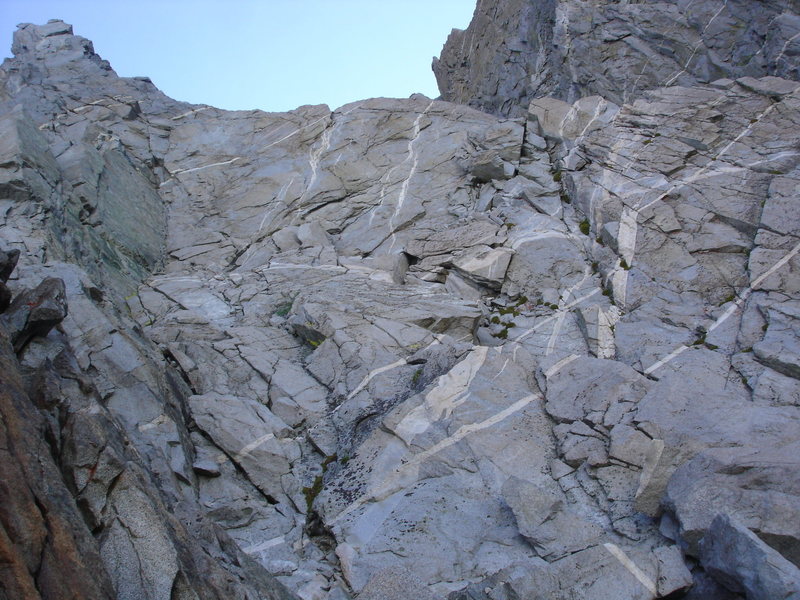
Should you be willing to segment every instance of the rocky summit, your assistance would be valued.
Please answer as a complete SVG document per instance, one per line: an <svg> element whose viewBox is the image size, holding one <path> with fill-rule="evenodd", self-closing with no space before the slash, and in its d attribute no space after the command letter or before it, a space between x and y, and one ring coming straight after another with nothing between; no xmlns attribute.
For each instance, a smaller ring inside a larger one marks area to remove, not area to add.
<svg viewBox="0 0 800 600"><path fill-rule="evenodd" d="M796 0L599 1L595 0L480 0L468 30L454 30L434 64L442 98L370 99L340 107L304 106L286 113L233 112L171 100L145 77L122 78L62 21L20 25L0 77L0 597L11 599L523 600L800 599L800 66L800 6Z"/></svg>

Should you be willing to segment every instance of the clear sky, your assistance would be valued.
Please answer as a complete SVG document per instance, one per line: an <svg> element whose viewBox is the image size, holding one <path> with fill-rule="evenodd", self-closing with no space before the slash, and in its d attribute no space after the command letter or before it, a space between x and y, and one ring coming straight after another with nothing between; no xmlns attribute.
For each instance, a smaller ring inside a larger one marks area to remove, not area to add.
<svg viewBox="0 0 800 600"><path fill-rule="evenodd" d="M74 32L93 41L96 52L106 59L120 76L148 75L161 90L175 99L230 109L290 110L304 104L327 103L332 109L352 101L378 96L405 97L418 92L435 98L439 94L430 66L432 57L438 55L451 29L468 27L477 0L48 0L0 0L0 45L4 57L10 56L12 34L19 22L42 24L55 17L74 25Z"/></svg>

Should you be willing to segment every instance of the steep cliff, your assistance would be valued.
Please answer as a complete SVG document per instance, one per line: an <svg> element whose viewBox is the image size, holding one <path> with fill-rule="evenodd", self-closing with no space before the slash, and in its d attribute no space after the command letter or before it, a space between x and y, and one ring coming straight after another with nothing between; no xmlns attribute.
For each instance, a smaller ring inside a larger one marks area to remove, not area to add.
<svg viewBox="0 0 800 600"><path fill-rule="evenodd" d="M0 489L1 590L6 597L233 598L373 599L788 598L800 592L800 369L800 110L800 85L788 78L741 76L704 82L694 70L683 86L653 87L669 64L656 54L635 102L620 105L630 80L608 77L605 88L584 88L574 56L545 66L559 43L550 17L590 9L609 12L595 36L636 25L638 39L657 44L638 16L646 11L684 24L701 37L738 5L576 2L479 4L471 29L488 37L474 43L454 32L437 69L458 44L475 49L459 100L515 119L424 96L365 100L336 109L306 105L288 113L232 112L171 101L144 78L122 79L64 22L22 26L0 74L0 245L6 250L0 287L4 484ZM788 33L783 54L757 61L761 72L795 77L797 67ZM537 62L570 84L543 90L519 85ZM543 50L498 69L496 60L523 35ZM776 22L795 22L790 5L778 17L766 1L762 13ZM613 69L587 51L578 54L599 73ZM729 23L714 39L720 54L735 28ZM701 10L720 14L698 27ZM585 21L557 19L566 31Z"/></svg>
<svg viewBox="0 0 800 600"><path fill-rule="evenodd" d="M462 103L496 114L520 117L532 99L549 95L570 102L586 96L599 95L618 104L635 100L654 87L708 83L720 78L771 75L797 80L800 49L800 4L795 0L676 0L665 2L649 0L479 0L468 30L453 30L433 67L443 100Z"/></svg>

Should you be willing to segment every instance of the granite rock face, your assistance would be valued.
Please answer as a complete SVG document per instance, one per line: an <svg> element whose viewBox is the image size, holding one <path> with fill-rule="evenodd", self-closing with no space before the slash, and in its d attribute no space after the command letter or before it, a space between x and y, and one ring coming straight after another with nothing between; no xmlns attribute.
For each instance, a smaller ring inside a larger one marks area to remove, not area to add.
<svg viewBox="0 0 800 600"><path fill-rule="evenodd" d="M0 224L4 362L2 415L12 442L0 519L6 597L53 597L52 586L79 578L86 598L432 598L469 599L764 598L795 593L800 549L797 441L800 437L800 210L800 86L792 80L790 31L783 55L750 60L764 71L705 83L695 74L655 90L651 74L634 95L616 78L576 99L556 89L516 94L499 85L506 107L477 104L513 119L422 96L366 100L335 109L308 105L286 113L232 112L171 101L144 78L120 79L67 24L22 25L0 74ZM608 12L593 36L632 27L651 44L656 16L670 19L675 5L573 2L525 4L529 20L547 32L549 10ZM715 61L740 33L726 13L750 15L734 1L722 7L698 2L682 17ZM505 28L523 4L480 2L476 15L489 21L476 30L514 45ZM703 9L728 24L716 34L697 21ZM478 51L482 72L507 73ZM561 47L542 32L539 43L548 53ZM97 565L96 580L80 578L86 564ZM562 30L587 21L557 19ZM788 6L772 23L792 21Z"/></svg>
<svg viewBox="0 0 800 600"><path fill-rule="evenodd" d="M277 600L293 597L229 540L224 532L197 513L191 532L174 514L148 469L103 403L99 391L81 369L65 331L50 332L51 326L61 324L66 316L65 281L48 277L33 291L22 291L0 318L0 362L3 374L0 386L0 404L3 417L2 440L3 454L0 493L0 549L3 559L1 590L4 598L235 598L256 597ZM19 333L19 307L36 303L36 307L25 312L28 321ZM46 311L46 318L37 318L37 311Z"/></svg>
<svg viewBox="0 0 800 600"><path fill-rule="evenodd" d="M770 0L755 2L748 0L607 1L589 0L479 0L471 24L466 30L453 30L433 67L443 99L462 103L503 116L522 116L530 101L547 95L570 102L595 94L615 103L631 102L651 88L669 85L692 85L726 78L774 76L798 80L798 57L800 53L800 6L796 1Z"/></svg>

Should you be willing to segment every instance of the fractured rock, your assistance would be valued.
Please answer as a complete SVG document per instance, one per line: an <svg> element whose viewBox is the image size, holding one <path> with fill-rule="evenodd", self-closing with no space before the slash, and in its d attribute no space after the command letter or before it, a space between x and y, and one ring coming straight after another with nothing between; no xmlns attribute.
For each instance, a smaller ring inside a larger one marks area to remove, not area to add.
<svg viewBox="0 0 800 600"><path fill-rule="evenodd" d="M748 599L763 600L782 598L794 598L800 596L800 569L787 560L748 529L726 514L720 514L715 517L701 543L701 561L705 569L724 586L734 592L745 594Z"/></svg>
<svg viewBox="0 0 800 600"><path fill-rule="evenodd" d="M560 488L551 480L549 485L545 479L535 484L511 477L503 486L503 495L513 512L521 534L536 548L538 554L547 560L551 561L595 544L602 533L601 528L583 518L571 509L567 500Z"/></svg>
<svg viewBox="0 0 800 600"><path fill-rule="evenodd" d="M48 278L42 281L34 290L26 290L17 295L6 311L3 317L14 347L15 352L19 353L33 337L46 335L49 331L67 316L67 305L65 285L61 279L55 278Z"/></svg>
<svg viewBox="0 0 800 600"><path fill-rule="evenodd" d="M672 4L491 0L480 2L469 31L453 33L435 69L445 100L375 98L340 107L304 106L289 112L227 111L169 100L145 78L121 78L64 22L21 26L0 78L0 235L26 267L0 289L18 296L2 319L19 338L20 361L3 370L26 395L26 434L14 437L9 482L29 481L42 514L14 487L9 506L20 506L29 536L6 535L16 595L58 597L55 588L123 597L292 597L274 577L307 600L410 596L466 599L723 597L760 591L752 563L775 552L797 565L793 463L798 438L797 303L800 292L797 204L800 90L796 86L800 20L787 3L708 0ZM98 555L98 593L74 583L71 545ZM28 291L53 276L40 313ZM64 538L41 534L67 512ZM0 279L6 276L13 253L0 254ZM25 456L43 460L37 481ZM748 565L726 557L740 546ZM716 510L741 523L717 524ZM0 422L18 423L7 405Z"/></svg>
<svg viewBox="0 0 800 600"><path fill-rule="evenodd" d="M774 449L719 448L705 451L677 469L670 480L663 502L667 511L674 515L680 529L680 534L691 554L698 553L698 545L718 513L725 513L760 536L763 540L795 565L800 564L800 533L792 516L800 507L800 492L798 488L796 444Z"/></svg>
<svg viewBox="0 0 800 600"><path fill-rule="evenodd" d="M784 5L772 0L756 7L745 0L725 3L706 2L687 5L622 4L583 4L562 0L540 4L521 0L494 0L480 3L467 30L452 30L439 57L434 59L433 68L443 99L468 104L496 114L520 116L531 99L551 95L568 102L598 94L617 103L628 102L661 85L689 85L729 77L774 75L797 80L797 59L800 49L794 37L799 28L796 12L783 13ZM791 87L769 86L769 94L781 94ZM745 83L760 91L762 87L746 79Z"/></svg>

